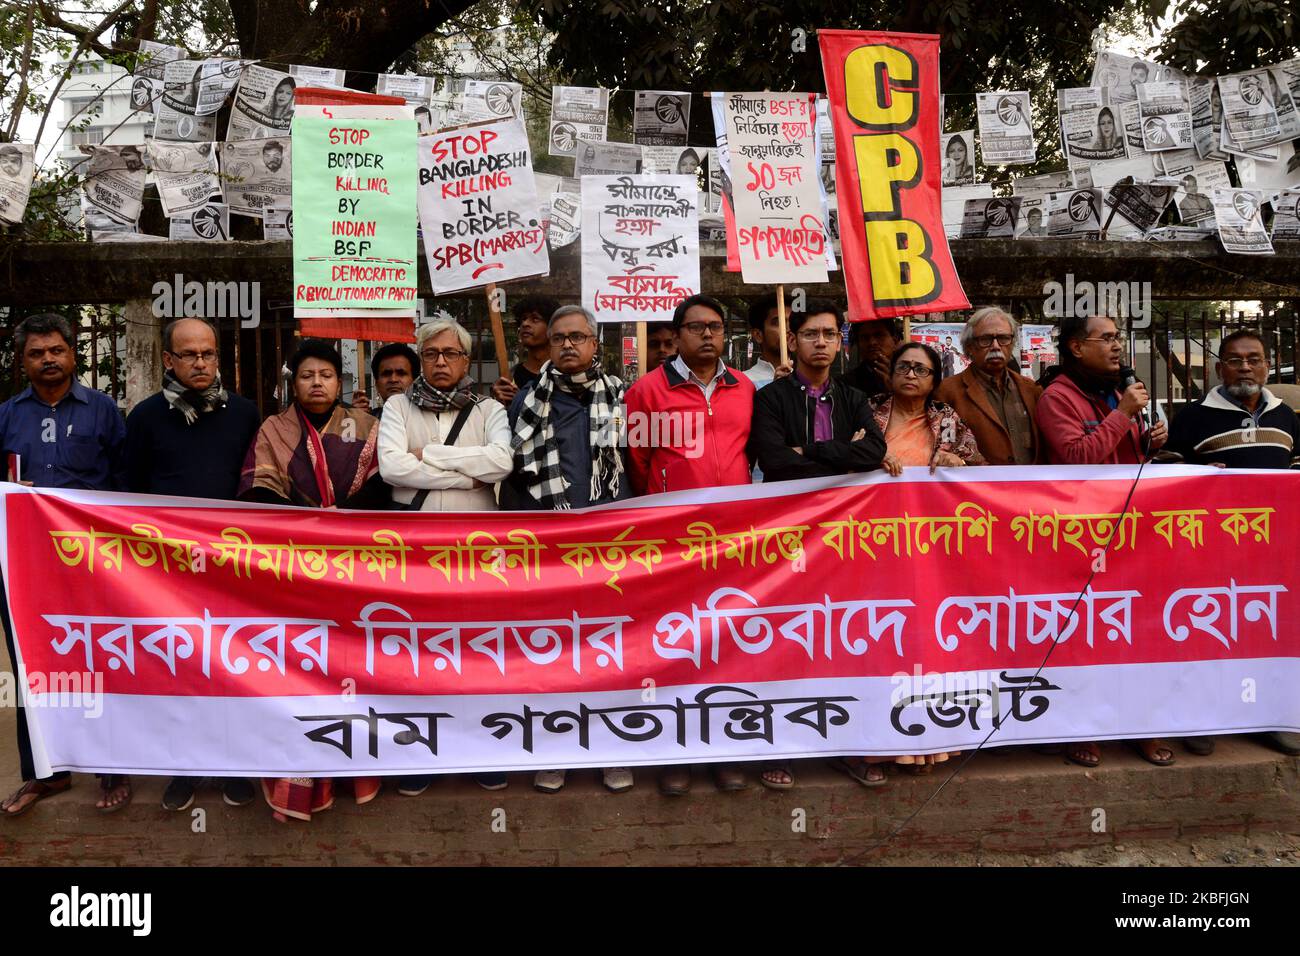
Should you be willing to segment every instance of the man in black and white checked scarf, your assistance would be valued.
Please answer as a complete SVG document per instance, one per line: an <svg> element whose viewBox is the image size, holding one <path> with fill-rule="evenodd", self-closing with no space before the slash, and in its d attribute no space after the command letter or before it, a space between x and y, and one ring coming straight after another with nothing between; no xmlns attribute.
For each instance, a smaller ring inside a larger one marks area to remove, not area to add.
<svg viewBox="0 0 1300 956"><path fill-rule="evenodd" d="M563 473L558 442L554 429L551 404L556 388L580 398L590 392L589 416L592 457L590 500L595 502L606 496L617 497L623 476L621 433L624 421L623 402L624 384L620 379L604 374L597 357L583 370L566 374L549 361L542 366L539 380L525 396L514 427L512 442L516 470L527 477L528 492L546 510L567 510L571 507L567 492L569 484ZM591 326L595 324L583 309L568 307L572 311L558 310L552 321L567 314L583 314Z"/></svg>

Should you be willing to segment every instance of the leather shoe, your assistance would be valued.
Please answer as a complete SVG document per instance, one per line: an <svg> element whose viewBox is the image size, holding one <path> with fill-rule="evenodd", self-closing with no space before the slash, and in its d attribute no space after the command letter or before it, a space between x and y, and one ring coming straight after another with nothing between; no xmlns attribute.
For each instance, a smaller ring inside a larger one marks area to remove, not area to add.
<svg viewBox="0 0 1300 956"><path fill-rule="evenodd" d="M660 772L658 779L658 786L661 794L667 796L679 796L689 793L691 786L691 775L689 765L679 765L665 768Z"/></svg>

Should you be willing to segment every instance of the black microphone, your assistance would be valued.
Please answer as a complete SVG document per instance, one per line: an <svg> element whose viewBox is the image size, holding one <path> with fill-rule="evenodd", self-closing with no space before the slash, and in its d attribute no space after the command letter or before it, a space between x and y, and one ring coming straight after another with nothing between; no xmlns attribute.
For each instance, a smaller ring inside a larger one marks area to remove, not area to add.
<svg viewBox="0 0 1300 956"><path fill-rule="evenodd" d="M1138 382L1136 372L1133 368L1126 366L1121 366L1120 371L1120 390L1122 392Z"/></svg>

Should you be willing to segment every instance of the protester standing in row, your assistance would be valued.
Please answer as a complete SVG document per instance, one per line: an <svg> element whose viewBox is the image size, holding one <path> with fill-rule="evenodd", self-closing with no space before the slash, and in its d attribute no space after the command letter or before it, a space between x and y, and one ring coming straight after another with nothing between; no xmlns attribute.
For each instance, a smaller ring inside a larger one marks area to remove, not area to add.
<svg viewBox="0 0 1300 956"><path fill-rule="evenodd" d="M549 297L540 295L530 295L522 298L514 305L513 312L517 326L520 349L525 353L523 359L513 367L510 379L500 377L491 387L491 397L503 406L509 406L517 391L538 378L542 365L549 359L549 343L547 337L547 323L561 303Z"/></svg>

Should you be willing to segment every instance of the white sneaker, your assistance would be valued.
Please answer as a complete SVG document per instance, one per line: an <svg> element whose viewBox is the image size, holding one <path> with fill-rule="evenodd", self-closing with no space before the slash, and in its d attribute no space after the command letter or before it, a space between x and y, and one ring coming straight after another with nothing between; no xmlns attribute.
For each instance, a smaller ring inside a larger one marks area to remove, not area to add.
<svg viewBox="0 0 1300 956"><path fill-rule="evenodd" d="M634 785L634 779L632 771L626 767L617 767L613 768L604 768L602 772L604 786L610 791L616 793L622 792L632 789Z"/></svg>
<svg viewBox="0 0 1300 956"><path fill-rule="evenodd" d="M534 788L539 791L550 793L558 792L565 786L566 770L559 770L545 770L536 772L534 780Z"/></svg>

